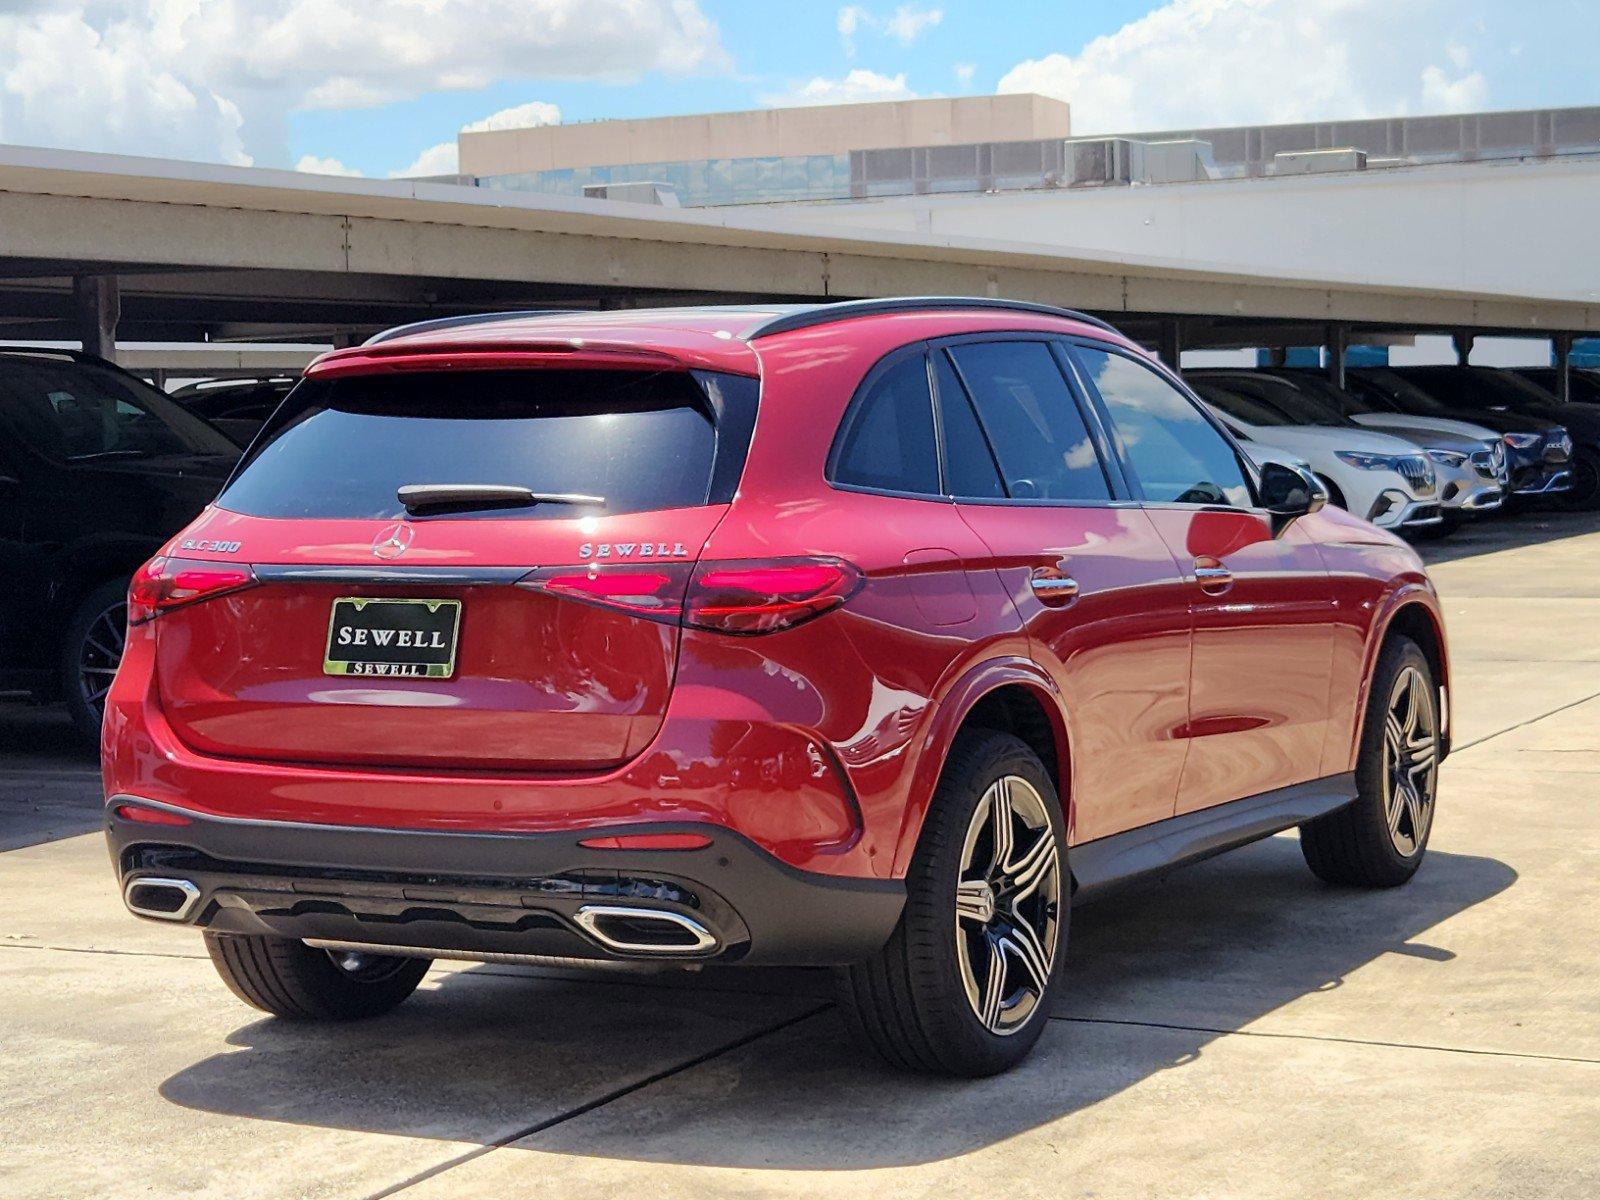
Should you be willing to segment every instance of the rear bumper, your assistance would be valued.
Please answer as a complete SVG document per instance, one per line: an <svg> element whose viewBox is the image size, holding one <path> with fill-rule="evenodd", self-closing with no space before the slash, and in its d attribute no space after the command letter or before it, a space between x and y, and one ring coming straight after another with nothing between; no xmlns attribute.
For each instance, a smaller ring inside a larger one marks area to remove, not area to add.
<svg viewBox="0 0 1600 1200"><path fill-rule="evenodd" d="M390 948L444 958L821 965L858 962L882 946L900 916L905 890L900 881L825 876L788 866L732 830L700 823L607 827L604 836L688 831L710 838L710 845L692 850L603 850L578 845L597 830L527 834L454 833L319 825L216 817L120 794L107 801L106 833L121 892L141 916L152 916L138 881L159 879L194 889L178 914L161 918L215 931ZM161 809L187 818L187 825L157 825L127 820L114 812L121 803Z"/></svg>

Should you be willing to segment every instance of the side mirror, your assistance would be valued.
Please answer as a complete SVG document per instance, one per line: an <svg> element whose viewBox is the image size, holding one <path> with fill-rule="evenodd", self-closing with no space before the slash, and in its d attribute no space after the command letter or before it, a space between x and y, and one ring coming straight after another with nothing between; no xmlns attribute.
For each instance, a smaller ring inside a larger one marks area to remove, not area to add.
<svg viewBox="0 0 1600 1200"><path fill-rule="evenodd" d="M1271 518L1274 537L1281 535L1296 519L1320 511L1328 501L1328 494L1321 484L1309 471L1274 462L1269 462L1262 466L1260 473L1260 502Z"/></svg>

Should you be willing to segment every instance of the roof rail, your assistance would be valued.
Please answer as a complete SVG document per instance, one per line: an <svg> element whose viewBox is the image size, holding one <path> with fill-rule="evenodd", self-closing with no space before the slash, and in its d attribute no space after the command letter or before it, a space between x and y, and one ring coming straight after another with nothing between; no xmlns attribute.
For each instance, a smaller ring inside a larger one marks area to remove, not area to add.
<svg viewBox="0 0 1600 1200"><path fill-rule="evenodd" d="M810 306L771 318L743 332L740 337L745 341L795 330L823 325L856 317L902 312L961 309L995 309L1054 316L1084 323L1121 336L1120 331L1105 321L1078 311L1033 302L985 297L933 296L842 301Z"/></svg>
<svg viewBox="0 0 1600 1200"><path fill-rule="evenodd" d="M108 361L84 350L62 347L50 347L8 344L0 344L0 354L23 354L62 358L75 361L103 362Z"/></svg>
<svg viewBox="0 0 1600 1200"><path fill-rule="evenodd" d="M401 325L382 331L366 340L363 344L369 346L388 341L398 337L431 331L533 317L557 315L581 310L559 309L542 309L538 310L508 311L461 315L432 319Z"/></svg>

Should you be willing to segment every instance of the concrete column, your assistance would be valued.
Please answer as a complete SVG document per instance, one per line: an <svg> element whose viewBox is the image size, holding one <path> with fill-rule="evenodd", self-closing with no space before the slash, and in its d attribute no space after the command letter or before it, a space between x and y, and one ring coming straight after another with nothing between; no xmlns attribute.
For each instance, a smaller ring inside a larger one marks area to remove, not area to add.
<svg viewBox="0 0 1600 1200"><path fill-rule="evenodd" d="M1269 364L1274 367L1285 367L1287 360L1287 348L1283 346L1268 347Z"/></svg>
<svg viewBox="0 0 1600 1200"><path fill-rule="evenodd" d="M1557 397L1563 403L1569 402L1571 394L1571 371L1570 360L1574 337L1569 333L1559 333L1552 336L1557 385Z"/></svg>
<svg viewBox="0 0 1600 1200"><path fill-rule="evenodd" d="M333 329L332 338L332 348L337 349L344 349L358 345L360 340L355 331L345 327Z"/></svg>
<svg viewBox="0 0 1600 1200"><path fill-rule="evenodd" d="M1349 326L1342 324L1330 324L1327 328L1325 340L1328 378L1335 386L1342 389L1346 386L1346 363L1349 340Z"/></svg>
<svg viewBox="0 0 1600 1200"><path fill-rule="evenodd" d="M76 276L73 282L75 310L77 314L80 341L85 352L113 361L116 356L116 330L120 315L120 297L117 278L111 275Z"/></svg>
<svg viewBox="0 0 1600 1200"><path fill-rule="evenodd" d="M1471 351L1475 342L1475 334L1464 331L1458 331L1452 336L1457 356L1457 365L1464 366L1468 365Z"/></svg>
<svg viewBox="0 0 1600 1200"><path fill-rule="evenodd" d="M1173 371L1179 371L1181 367L1182 339L1182 324L1180 318L1163 318L1160 324L1159 356Z"/></svg>

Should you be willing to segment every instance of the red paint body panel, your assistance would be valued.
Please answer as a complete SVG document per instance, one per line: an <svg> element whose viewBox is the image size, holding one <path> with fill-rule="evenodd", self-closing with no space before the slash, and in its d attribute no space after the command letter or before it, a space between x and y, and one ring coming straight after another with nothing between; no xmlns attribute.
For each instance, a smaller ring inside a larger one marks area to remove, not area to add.
<svg viewBox="0 0 1600 1200"><path fill-rule="evenodd" d="M1086 507L971 504L842 490L825 482L825 462L841 418L863 377L884 355L914 342L960 334L1021 329L1115 340L1085 324L1022 312L940 310L859 317L743 342L763 310L567 315L421 333L325 356L312 373L378 372L416 364L701 368L760 377L761 403L738 494L731 505L579 520L417 519L405 565L459 568L582 566L584 543L683 543L683 562L829 555L855 565L865 582L841 607L788 630L746 637L688 628L500 585L267 583L136 626L108 704L102 752L106 791L212 815L399 829L481 831L597 830L662 821L732 828L791 867L832 876L903 877L946 756L967 712L997 687L1015 687L1038 703L1053 734L1072 841L1078 843L1270 788L1349 770L1376 645L1398 605L1419 604L1437 625L1438 603L1416 556L1396 539L1333 509L1304 519L1275 540L1263 515L1124 503ZM320 665L332 596L351 593L461 598L465 605L456 678L385 683L323 676ZM372 542L386 522L264 520L211 508L178 538L241 543L237 555L184 550L185 557L292 566L373 565ZM1039 569L1069 571L1082 588L1072 605L1043 604L1028 582ZM1228 592L1207 595L1193 574L1202 559L1235 572Z"/></svg>

